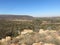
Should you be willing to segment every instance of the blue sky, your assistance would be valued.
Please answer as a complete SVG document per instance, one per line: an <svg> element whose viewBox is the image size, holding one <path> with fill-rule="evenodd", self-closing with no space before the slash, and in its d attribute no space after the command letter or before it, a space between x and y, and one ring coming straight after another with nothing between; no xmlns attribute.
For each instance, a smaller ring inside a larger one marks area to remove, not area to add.
<svg viewBox="0 0 60 45"><path fill-rule="evenodd" d="M34 16L37 17L35 16L40 17L53 16L60 16L60 0L0 0L0 14L14 14L25 15L29 15Z"/></svg>

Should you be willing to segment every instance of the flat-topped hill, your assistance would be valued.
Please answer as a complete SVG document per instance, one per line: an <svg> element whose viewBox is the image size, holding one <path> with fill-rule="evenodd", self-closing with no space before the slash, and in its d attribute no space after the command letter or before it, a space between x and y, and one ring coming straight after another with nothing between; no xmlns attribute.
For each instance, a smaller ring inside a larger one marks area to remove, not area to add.
<svg viewBox="0 0 60 45"><path fill-rule="evenodd" d="M31 16L25 15L0 15L0 21L1 19L8 20L30 20L35 19Z"/></svg>

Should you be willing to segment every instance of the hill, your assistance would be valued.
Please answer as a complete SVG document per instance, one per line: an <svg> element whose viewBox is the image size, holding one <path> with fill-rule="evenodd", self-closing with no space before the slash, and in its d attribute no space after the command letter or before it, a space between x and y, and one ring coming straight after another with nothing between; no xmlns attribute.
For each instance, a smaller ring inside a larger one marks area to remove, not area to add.
<svg viewBox="0 0 60 45"><path fill-rule="evenodd" d="M0 20L32 20L35 19L31 16L25 15L0 15Z"/></svg>

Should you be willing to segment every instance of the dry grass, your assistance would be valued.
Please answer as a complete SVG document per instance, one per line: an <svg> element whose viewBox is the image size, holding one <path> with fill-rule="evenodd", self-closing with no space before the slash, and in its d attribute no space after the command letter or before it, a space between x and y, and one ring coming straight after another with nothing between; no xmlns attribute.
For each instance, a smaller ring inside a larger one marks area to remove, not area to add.
<svg viewBox="0 0 60 45"><path fill-rule="evenodd" d="M40 30L37 34L37 32L28 33L19 35L19 36L13 38L12 40L10 39L9 44L12 45L60 45L60 31L52 30L54 31L50 30L47 30L43 31L45 30ZM7 45L9 43L7 41L3 41L3 43L1 39L0 41L0 45ZM7 40L8 39L9 41L9 38L6 37L5 40ZM42 43L43 44L40 43L41 41ZM41 31L42 31L42 32L41 33Z"/></svg>

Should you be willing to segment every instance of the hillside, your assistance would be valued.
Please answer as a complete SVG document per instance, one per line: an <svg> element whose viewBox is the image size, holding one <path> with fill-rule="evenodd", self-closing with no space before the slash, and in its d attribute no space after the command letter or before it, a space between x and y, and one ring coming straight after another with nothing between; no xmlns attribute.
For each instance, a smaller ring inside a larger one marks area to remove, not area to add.
<svg viewBox="0 0 60 45"><path fill-rule="evenodd" d="M19 30L20 32L23 31L25 29L30 29L36 32L38 32L40 28L41 29L48 30L46 29L51 30L60 30L60 17L36 17L25 15L0 15L0 39L6 37L7 36L11 36L12 37L17 36Z"/></svg>

